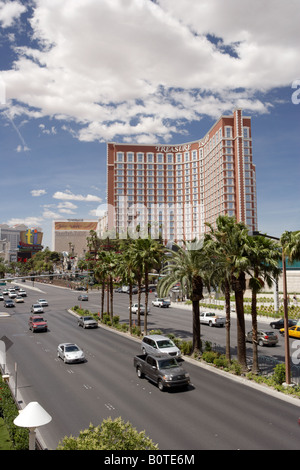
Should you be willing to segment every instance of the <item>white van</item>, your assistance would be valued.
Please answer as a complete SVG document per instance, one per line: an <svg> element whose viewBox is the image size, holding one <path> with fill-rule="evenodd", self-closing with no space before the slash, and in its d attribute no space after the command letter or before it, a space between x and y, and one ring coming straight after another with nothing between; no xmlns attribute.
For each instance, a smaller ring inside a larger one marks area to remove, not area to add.
<svg viewBox="0 0 300 470"><path fill-rule="evenodd" d="M181 352L171 339L165 336L159 335L148 335L143 338L141 345L141 348L144 354L157 354L164 353L179 358L181 357Z"/></svg>

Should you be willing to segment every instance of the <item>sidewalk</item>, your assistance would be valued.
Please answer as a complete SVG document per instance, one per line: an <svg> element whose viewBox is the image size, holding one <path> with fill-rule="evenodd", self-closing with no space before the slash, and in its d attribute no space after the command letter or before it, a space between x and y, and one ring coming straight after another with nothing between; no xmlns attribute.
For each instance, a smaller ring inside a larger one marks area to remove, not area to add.
<svg viewBox="0 0 300 470"><path fill-rule="evenodd" d="M200 304L200 312L202 311L206 311L208 310L221 316L225 316L225 309L221 309L208 307L204 307L204 306ZM192 311L192 305L190 304L186 304L184 300L183 302L171 302L171 307L178 308L184 308L184 309ZM275 317L269 317L261 315L257 315L257 321L268 324L275 319L273 318ZM245 314L245 319L251 321L252 316L250 315L252 314ZM235 311L231 311L231 318L236 318L236 313Z"/></svg>

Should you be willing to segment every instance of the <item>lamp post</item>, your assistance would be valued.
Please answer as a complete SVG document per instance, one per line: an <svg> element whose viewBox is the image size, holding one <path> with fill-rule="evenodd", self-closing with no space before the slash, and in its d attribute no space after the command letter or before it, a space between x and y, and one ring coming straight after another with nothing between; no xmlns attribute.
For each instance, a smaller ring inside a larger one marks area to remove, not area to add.
<svg viewBox="0 0 300 470"><path fill-rule="evenodd" d="M283 300L284 314L285 348L285 370L286 380L285 384L289 386L291 383L291 378L290 355L289 343L288 324L288 312L287 289L286 263L284 250L282 247L282 266L283 288ZM279 238L263 234L257 231L253 231L253 236L257 236L259 235L268 238L276 240L281 240Z"/></svg>
<svg viewBox="0 0 300 470"><path fill-rule="evenodd" d="M38 402L30 402L19 414L14 420L14 425L21 427L29 428L29 450L34 450L35 446L36 428L43 425L47 424L53 419L41 406Z"/></svg>

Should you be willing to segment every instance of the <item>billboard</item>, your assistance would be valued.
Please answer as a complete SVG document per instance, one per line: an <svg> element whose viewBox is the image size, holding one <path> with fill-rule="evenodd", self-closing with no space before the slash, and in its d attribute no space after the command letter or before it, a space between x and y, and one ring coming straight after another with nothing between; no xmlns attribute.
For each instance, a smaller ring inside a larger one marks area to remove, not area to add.
<svg viewBox="0 0 300 470"><path fill-rule="evenodd" d="M66 221L55 221L54 224L54 230L57 231L75 231L80 230L89 231L91 230L96 231L98 222L96 221L91 221L73 220L70 220Z"/></svg>

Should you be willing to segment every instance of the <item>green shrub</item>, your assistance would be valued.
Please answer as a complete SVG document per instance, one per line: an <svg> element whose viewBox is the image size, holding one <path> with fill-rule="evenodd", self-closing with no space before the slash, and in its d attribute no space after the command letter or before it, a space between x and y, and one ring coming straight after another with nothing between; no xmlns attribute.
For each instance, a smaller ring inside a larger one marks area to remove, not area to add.
<svg viewBox="0 0 300 470"><path fill-rule="evenodd" d="M211 363L213 363L216 358L218 357L218 353L213 351L204 351L202 355L202 359L206 362Z"/></svg>
<svg viewBox="0 0 300 470"><path fill-rule="evenodd" d="M14 419L18 416L18 410L10 391L9 387L0 377L0 415L3 417L15 450L27 450L29 446L29 432L27 428L22 428L17 426L13 423Z"/></svg>
<svg viewBox="0 0 300 470"><path fill-rule="evenodd" d="M283 381L284 383L286 378L285 364L281 363L282 364L277 364L275 368L274 367L273 381L278 385L282 385Z"/></svg>

